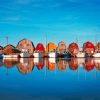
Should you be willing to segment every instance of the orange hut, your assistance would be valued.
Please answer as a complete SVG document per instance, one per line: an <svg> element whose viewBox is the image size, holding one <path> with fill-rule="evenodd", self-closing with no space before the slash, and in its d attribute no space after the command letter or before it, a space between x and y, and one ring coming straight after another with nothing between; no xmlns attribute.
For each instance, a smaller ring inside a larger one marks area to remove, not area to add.
<svg viewBox="0 0 100 100"><path fill-rule="evenodd" d="M87 42L83 44L83 50L86 54L86 56L90 56L89 57L93 55L95 51L95 47L93 43L91 42Z"/></svg>
<svg viewBox="0 0 100 100"><path fill-rule="evenodd" d="M79 49L78 44L76 43L73 43L69 44L68 50L72 57L76 57L77 53L78 55Z"/></svg>
<svg viewBox="0 0 100 100"><path fill-rule="evenodd" d="M53 58L57 57L56 49L56 45L53 43L52 42L48 43L48 45L46 47L46 56L51 57L55 57Z"/></svg>

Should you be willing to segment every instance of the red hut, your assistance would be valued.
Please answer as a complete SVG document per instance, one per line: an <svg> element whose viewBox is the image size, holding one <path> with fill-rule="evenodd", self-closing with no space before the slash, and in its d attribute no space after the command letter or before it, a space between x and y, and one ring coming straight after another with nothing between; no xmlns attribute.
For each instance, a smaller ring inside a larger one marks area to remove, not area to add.
<svg viewBox="0 0 100 100"><path fill-rule="evenodd" d="M37 45L35 50L34 57L44 57L45 51L45 49L42 43L38 43L38 45Z"/></svg>
<svg viewBox="0 0 100 100"><path fill-rule="evenodd" d="M91 42L87 42L83 44L83 51L88 55L86 56L90 56L93 55L95 51L95 47L93 43Z"/></svg>
<svg viewBox="0 0 100 100"><path fill-rule="evenodd" d="M87 71L90 71L94 69L95 65L95 63L94 59L90 58L89 58L87 59L86 60L84 65L84 69Z"/></svg>
<svg viewBox="0 0 100 100"><path fill-rule="evenodd" d="M76 54L78 54L79 50L78 44L76 43L72 43L70 44L69 45L68 50L70 54L74 57L76 57Z"/></svg>
<svg viewBox="0 0 100 100"><path fill-rule="evenodd" d="M45 52L45 49L42 43L38 43L35 49L36 52Z"/></svg>

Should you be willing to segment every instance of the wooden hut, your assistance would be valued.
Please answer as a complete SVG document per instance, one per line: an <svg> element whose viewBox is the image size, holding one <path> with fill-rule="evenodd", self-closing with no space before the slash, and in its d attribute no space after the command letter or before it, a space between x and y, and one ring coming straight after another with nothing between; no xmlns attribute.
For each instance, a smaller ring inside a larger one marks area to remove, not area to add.
<svg viewBox="0 0 100 100"><path fill-rule="evenodd" d="M53 43L51 42L47 44L46 49L46 53L48 57L56 57L57 56L56 49L56 45Z"/></svg>
<svg viewBox="0 0 100 100"><path fill-rule="evenodd" d="M93 55L95 51L95 47L93 43L91 42L87 42L83 44L83 50L86 54L86 58L88 55L89 57Z"/></svg>
<svg viewBox="0 0 100 100"><path fill-rule="evenodd" d="M65 53L67 49L66 44L62 41L58 43L57 50L59 54L64 54Z"/></svg>
<svg viewBox="0 0 100 100"><path fill-rule="evenodd" d="M82 65L84 65L84 69L87 71L89 71L93 70L95 66L95 62L94 59L90 58L89 58L87 59L86 59L84 64Z"/></svg>
<svg viewBox="0 0 100 100"><path fill-rule="evenodd" d="M72 70L77 70L78 68L78 59L74 58L72 58L69 62L68 60L69 68Z"/></svg>
<svg viewBox="0 0 100 100"><path fill-rule="evenodd" d="M3 50L3 54L6 55L19 55L20 53L21 52L12 45L10 44L6 46L5 46Z"/></svg>
<svg viewBox="0 0 100 100"><path fill-rule="evenodd" d="M71 43L70 45L69 43L68 51L71 55L72 57L76 57L77 53L78 55L79 49L78 44L76 43Z"/></svg>
<svg viewBox="0 0 100 100"><path fill-rule="evenodd" d="M20 58L20 63L16 64L16 68L17 67L19 72L23 74L27 74L33 70L34 66L33 58Z"/></svg>
<svg viewBox="0 0 100 100"><path fill-rule="evenodd" d="M42 43L38 43L35 49L34 56L35 57L44 57L45 53L45 49Z"/></svg>
<svg viewBox="0 0 100 100"><path fill-rule="evenodd" d="M57 63L59 71L61 71L62 72L66 70L67 62L63 59L59 58L58 61L58 63Z"/></svg>
<svg viewBox="0 0 100 100"><path fill-rule="evenodd" d="M96 48L96 52L100 52L100 42L99 42L97 44L96 42L95 50Z"/></svg>
<svg viewBox="0 0 100 100"><path fill-rule="evenodd" d="M4 47L0 46L0 54L4 53L3 52L3 48Z"/></svg>
<svg viewBox="0 0 100 100"><path fill-rule="evenodd" d="M23 53L27 52L30 56L32 56L34 52L35 48L33 44L30 40L25 39L21 39L23 40L19 41L16 47L18 49Z"/></svg>

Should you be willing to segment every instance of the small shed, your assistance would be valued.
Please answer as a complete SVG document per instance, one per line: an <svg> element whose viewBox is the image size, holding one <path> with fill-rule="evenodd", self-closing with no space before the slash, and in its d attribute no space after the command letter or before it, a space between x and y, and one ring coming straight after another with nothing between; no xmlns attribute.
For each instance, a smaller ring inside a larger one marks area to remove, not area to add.
<svg viewBox="0 0 100 100"><path fill-rule="evenodd" d="M53 43L51 42L47 44L46 49L46 53L54 51L56 51L56 45Z"/></svg>
<svg viewBox="0 0 100 100"><path fill-rule="evenodd" d="M87 42L83 44L83 51L89 55L87 56L92 56L90 55L94 54L95 50L95 47L93 43L91 42Z"/></svg>
<svg viewBox="0 0 100 100"><path fill-rule="evenodd" d="M57 50L59 54L62 54L66 52L67 50L66 44L62 41L58 43Z"/></svg>
<svg viewBox="0 0 100 100"><path fill-rule="evenodd" d="M71 55L75 57L78 53L79 51L79 49L78 44L73 42L74 43L69 44L68 50Z"/></svg>
<svg viewBox="0 0 100 100"><path fill-rule="evenodd" d="M18 49L22 52L27 52L31 55L33 55L35 48L33 42L30 42L32 41L25 39L21 39L23 40L19 41L16 47Z"/></svg>
<svg viewBox="0 0 100 100"><path fill-rule="evenodd" d="M19 54L20 52L20 50L16 49L13 45L9 44L10 45L5 46L3 50L3 54L8 55L12 54L11 55Z"/></svg>
<svg viewBox="0 0 100 100"><path fill-rule="evenodd" d="M42 43L38 43L35 49L35 52L43 52L44 54L45 50L44 45Z"/></svg>

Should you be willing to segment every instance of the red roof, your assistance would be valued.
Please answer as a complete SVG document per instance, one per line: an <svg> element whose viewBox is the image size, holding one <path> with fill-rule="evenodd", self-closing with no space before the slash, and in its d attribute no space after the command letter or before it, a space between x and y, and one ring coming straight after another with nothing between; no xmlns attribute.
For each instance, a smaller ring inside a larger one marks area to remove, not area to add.
<svg viewBox="0 0 100 100"><path fill-rule="evenodd" d="M93 43L91 42L86 42L85 44L84 42L83 48L84 52L87 48L93 48L94 52L95 51L95 47Z"/></svg>
<svg viewBox="0 0 100 100"><path fill-rule="evenodd" d="M42 43L38 43L35 50L35 51L39 52L37 51L44 52L45 50L45 49Z"/></svg>

